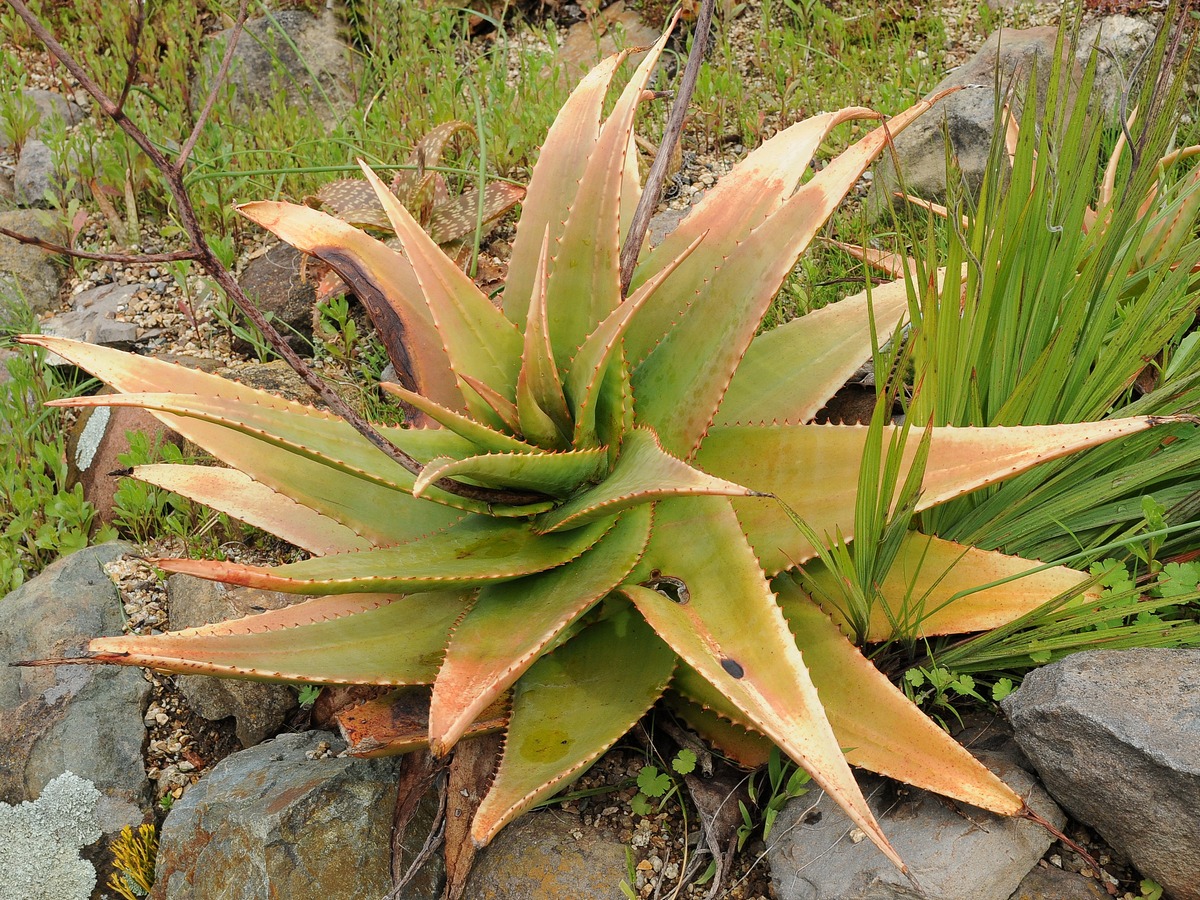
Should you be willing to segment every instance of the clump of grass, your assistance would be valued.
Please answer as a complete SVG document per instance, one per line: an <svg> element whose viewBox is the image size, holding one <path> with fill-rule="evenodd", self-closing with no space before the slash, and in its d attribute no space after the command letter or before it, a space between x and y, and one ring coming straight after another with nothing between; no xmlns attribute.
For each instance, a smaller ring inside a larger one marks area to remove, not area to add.
<svg viewBox="0 0 1200 900"><path fill-rule="evenodd" d="M44 360L43 354L24 347L0 363L5 368L0 377L0 597L15 589L59 557L86 547L95 521L96 509L84 499L81 485L68 488L65 433L59 410L45 408L44 402L68 396L73 390ZM6 323L0 323L0 333L34 330L32 315L18 307ZM101 526L94 538L98 542L116 538L113 529Z"/></svg>

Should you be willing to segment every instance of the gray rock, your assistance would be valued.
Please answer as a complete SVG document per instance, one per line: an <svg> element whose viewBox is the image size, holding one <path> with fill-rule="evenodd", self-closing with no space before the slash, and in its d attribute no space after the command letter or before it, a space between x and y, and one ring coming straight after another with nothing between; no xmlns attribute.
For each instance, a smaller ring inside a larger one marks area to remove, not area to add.
<svg viewBox="0 0 1200 900"><path fill-rule="evenodd" d="M343 746L331 733L288 734L225 758L174 804L162 828L153 900L246 900L277 897L292 900L324 900L331 897L382 897L390 890L391 824L396 801L396 759L307 758L325 742L336 752Z"/></svg>
<svg viewBox="0 0 1200 900"><path fill-rule="evenodd" d="M296 352L311 355L313 332L313 317L315 302L315 282L302 277L303 255L290 245L280 243L271 248L266 254L251 261L240 275L239 283L249 298L260 311L271 316L273 322ZM247 342L235 337L234 349L242 353L250 353L252 349Z"/></svg>
<svg viewBox="0 0 1200 900"><path fill-rule="evenodd" d="M22 243L0 234L0 319L6 306L15 306L23 300L34 313L42 313L57 305L62 276L60 268L46 252L34 246ZM63 236L59 229L47 224L42 214L29 210L13 210L0 213L0 225L11 231L56 243L61 242Z"/></svg>
<svg viewBox="0 0 1200 900"><path fill-rule="evenodd" d="M860 784L886 835L910 869L921 890L903 876L867 839L856 839L857 831L846 815L821 791L790 801L776 820L767 851L773 885L780 900L908 900L1006 900L1053 841L1050 833L1028 821L1004 818L947 800L923 790L901 786L876 776L860 775ZM1041 814L1061 828L1066 818L1019 763L1019 753L1009 751L976 751L976 755Z"/></svg>
<svg viewBox="0 0 1200 900"><path fill-rule="evenodd" d="M143 767L142 748L145 737L143 718L151 686L138 669L105 666L9 667L10 662L78 654L89 637L122 634L121 598L101 567L133 548L114 543L84 549L59 561L1 601L0 632L0 801L14 803L33 798L54 778L67 770L91 781L103 794L101 826L110 833L127 824L141 823L141 808L151 804L150 786Z"/></svg>
<svg viewBox="0 0 1200 900"><path fill-rule="evenodd" d="M319 18L304 10L276 10L269 18L264 16L247 19L244 35L239 39L229 74L237 102L251 114L266 112L279 87L285 90L289 104L310 108L328 127L334 123L352 101L354 77L351 52L339 36L336 12L325 8ZM220 63L231 31L227 30L213 36L204 63L205 75L192 93L198 101L207 95L208 86Z"/></svg>
<svg viewBox="0 0 1200 900"><path fill-rule="evenodd" d="M40 140L30 139L23 145L14 173L14 194L16 202L21 206L44 208L50 206L47 195L62 195L67 189L69 176L74 174L75 162L73 157L68 159L65 164L57 165L50 147ZM82 187L76 182L71 192L72 196L82 196Z"/></svg>
<svg viewBox="0 0 1200 900"><path fill-rule="evenodd" d="M213 722L232 716L236 718L236 734L243 747L250 747L277 733L297 704L295 691L283 685L193 675L177 677L176 684L194 712ZM171 623L174 630L237 618L287 606L307 598L298 596L246 588L228 588L224 585L185 575L173 575L167 583Z"/></svg>
<svg viewBox="0 0 1200 900"><path fill-rule="evenodd" d="M1036 866L1027 874L1009 900L1108 900L1109 895L1100 882L1093 878L1047 865L1043 862Z"/></svg>
<svg viewBox="0 0 1200 900"><path fill-rule="evenodd" d="M668 208L654 214L651 218L648 226L647 233L649 242L652 247L659 245L679 224L692 211L690 206L683 209Z"/></svg>
<svg viewBox="0 0 1200 900"><path fill-rule="evenodd" d="M43 138L50 134L61 124L69 127L78 124L84 117L84 112L74 100L50 90L25 88L22 92L27 100L36 108L37 118L32 134L35 138ZM7 149L11 147L4 135L0 133L0 149Z"/></svg>
<svg viewBox="0 0 1200 900"><path fill-rule="evenodd" d="M578 818L568 813L540 810L527 814L502 830L490 844L477 855L463 896L477 900L556 900L567 897L577 900L608 900L619 895L615 887L626 874L626 846L617 837L581 827Z"/></svg>
<svg viewBox="0 0 1200 900"><path fill-rule="evenodd" d="M1124 651L1093 651L1080 653L1031 673L1003 705L1012 722L1018 742L1040 774L1050 793L1077 819L1095 829L1116 850L1127 855L1143 874L1159 882L1175 900L1197 900L1200 892L1200 650L1143 649Z"/></svg>
<svg viewBox="0 0 1200 900"><path fill-rule="evenodd" d="M71 310L54 316L40 324L43 334L100 344L118 349L131 349L139 336L135 323L118 320L116 315L126 312L139 288L135 285L109 284L86 290L73 297ZM61 358L53 354L50 359L51 363L61 362Z"/></svg>
<svg viewBox="0 0 1200 900"><path fill-rule="evenodd" d="M928 96L948 88L969 86L942 100L895 139L895 155L887 154L876 167L866 207L876 216L887 209L887 197L899 186L893 159L898 159L908 193L936 201L946 198L946 134L950 138L953 157L970 190L976 190L982 181L995 124L997 71L1003 95L1015 88L1014 107L1019 111L1031 70L1036 65L1038 102L1044 102L1056 43L1057 27L1045 26L1020 30L1003 28L993 33L979 51L940 82ZM1096 77L1091 94L1095 107L1115 121L1119 117L1120 101L1145 47L1153 40L1154 26L1145 20L1112 15L1092 22L1081 33L1075 58L1070 60L1072 84L1081 76L1099 34L1101 45Z"/></svg>

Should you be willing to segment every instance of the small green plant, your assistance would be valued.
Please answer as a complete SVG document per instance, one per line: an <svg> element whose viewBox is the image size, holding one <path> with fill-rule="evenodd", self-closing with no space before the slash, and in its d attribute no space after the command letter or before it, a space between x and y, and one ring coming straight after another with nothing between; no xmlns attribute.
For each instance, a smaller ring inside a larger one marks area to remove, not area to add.
<svg viewBox="0 0 1200 900"><path fill-rule="evenodd" d="M14 87L0 92L0 134L13 149L13 153L18 156L26 141L33 135L40 120L40 113L36 104L23 89L25 79L21 78ZM0 62L7 71L20 71L20 67L7 51L0 51Z"/></svg>
<svg viewBox="0 0 1200 900"><path fill-rule="evenodd" d="M751 776L747 786L748 795L754 809L739 799L739 809L743 820L737 831L737 847L740 852L747 841L755 834L760 834L763 841L768 840L778 814L789 801L807 794L811 775L784 759L776 747L772 747L765 770Z"/></svg>
<svg viewBox="0 0 1200 900"><path fill-rule="evenodd" d="M321 687L316 685L307 684L298 686L297 700L302 709L311 709L320 695Z"/></svg>
<svg viewBox="0 0 1200 900"><path fill-rule="evenodd" d="M634 813L640 815L649 815L652 810L651 800L658 800L657 810L661 811L670 798L678 792L679 784L668 771L660 772L656 766L646 765L640 771L636 780L639 791L631 800L631 807ZM670 767L675 774L684 775L693 772L697 761L694 752L685 748L679 750L671 762Z"/></svg>
<svg viewBox="0 0 1200 900"><path fill-rule="evenodd" d="M985 703L983 696L978 692L974 678L965 674L956 674L943 667L933 666L928 668L920 667L909 668L904 674L903 685L906 695L917 705L933 709L933 716L946 728L946 723L940 716L939 711L946 711L952 714L961 722L961 718L953 701L957 699L969 698L981 704Z"/></svg>
<svg viewBox="0 0 1200 900"><path fill-rule="evenodd" d="M1139 881L1139 896L1145 900L1161 900L1164 894L1164 888L1152 879L1146 878Z"/></svg>
<svg viewBox="0 0 1200 900"><path fill-rule="evenodd" d="M108 880L108 888L126 900L139 900L148 896L155 882L155 863L158 845L157 828L152 824L143 824L135 830L126 825L111 847L114 869Z"/></svg>

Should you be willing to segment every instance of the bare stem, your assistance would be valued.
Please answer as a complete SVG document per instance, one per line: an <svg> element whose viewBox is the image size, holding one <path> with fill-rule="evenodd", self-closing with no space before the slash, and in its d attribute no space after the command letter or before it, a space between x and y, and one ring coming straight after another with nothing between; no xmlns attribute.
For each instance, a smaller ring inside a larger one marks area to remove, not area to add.
<svg viewBox="0 0 1200 900"><path fill-rule="evenodd" d="M420 474L423 467L416 459L386 439L309 367L253 303L246 296L230 271L223 265L210 248L183 181L182 166L173 165L78 62L53 36L22 0L5 0L33 33L76 79L101 108L142 150L160 172L176 204L180 221L192 247L195 258L252 324L257 327L274 351L289 364L330 410L342 418L375 447L412 474ZM542 495L526 492L486 489L443 478L436 483L439 488L467 499L495 505L518 506L545 500ZM221 69L225 70L232 51L228 49ZM240 29L231 35L231 48L238 36ZM197 123L197 129L203 126L205 110ZM244 0L239 16L247 9Z"/></svg>
<svg viewBox="0 0 1200 900"><path fill-rule="evenodd" d="M220 87L226 79L248 12L249 0L241 0L237 16L227 44L226 49L218 70L191 132L182 147L175 164L175 171L182 175L182 171L199 137L215 103Z"/></svg>
<svg viewBox="0 0 1200 900"><path fill-rule="evenodd" d="M198 252L192 249L156 254L125 255L91 252L77 250L32 236L19 233L0 226L0 234L22 243L38 247L48 252L77 258L122 264L151 264L200 259Z"/></svg>
<svg viewBox="0 0 1200 900"><path fill-rule="evenodd" d="M676 97L672 106L662 140L648 174L642 195L631 222L621 253L621 295L626 295L633 276L641 246L651 217L660 197L670 158L680 138L689 103L694 92L707 43L715 0L702 0L693 35L693 42Z"/></svg>

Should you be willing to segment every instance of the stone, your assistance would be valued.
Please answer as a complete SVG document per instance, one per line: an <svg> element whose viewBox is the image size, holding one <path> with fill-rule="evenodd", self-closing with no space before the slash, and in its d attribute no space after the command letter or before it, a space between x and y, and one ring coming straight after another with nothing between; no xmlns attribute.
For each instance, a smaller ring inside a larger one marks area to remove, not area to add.
<svg viewBox="0 0 1200 900"><path fill-rule="evenodd" d="M126 285L108 284L80 292L72 298L72 309L56 315L42 322L40 329L43 334L103 345L124 350L132 349L138 338L138 328L134 323L117 319L117 314L126 313L139 289L139 285ZM53 354L49 360L52 364L63 362L59 356Z"/></svg>
<svg viewBox="0 0 1200 900"><path fill-rule="evenodd" d="M691 205L682 209L668 208L655 213L650 220L647 231L648 241L652 247L658 246L679 224L691 212Z"/></svg>
<svg viewBox="0 0 1200 900"><path fill-rule="evenodd" d="M122 634L122 609L119 594L102 567L134 548L116 542L83 549L57 562L1 600L4 615L0 616L0 802L16 803L36 797L49 782L68 770L92 782L101 792L101 826L107 834L142 821L142 808L151 805L150 785L143 766L142 747L145 737L143 718L151 687L140 670L125 667L80 665L13 667L10 662L79 655L88 638Z"/></svg>
<svg viewBox="0 0 1200 900"><path fill-rule="evenodd" d="M52 131L55 120L59 120L68 127L78 124L85 116L84 112L74 99L65 97L59 93L43 89L24 88L23 92L27 98L33 101L40 114L37 133L42 138Z"/></svg>
<svg viewBox="0 0 1200 900"><path fill-rule="evenodd" d="M319 399L294 370L283 360L274 360L266 363L248 363L217 369L214 374L236 381L245 385L279 395L287 399L313 405L318 403Z"/></svg>
<svg viewBox="0 0 1200 900"><path fill-rule="evenodd" d="M195 675L177 676L176 684L193 711L213 722L232 716L236 719L236 734L243 747L251 747L278 733L297 704L296 693L289 686ZM222 584L177 573L167 580L167 589L172 630L208 624L282 608L309 598L249 588L230 588Z"/></svg>
<svg viewBox="0 0 1200 900"><path fill-rule="evenodd" d="M19 242L4 235L0 235L0 319L6 307L15 307L23 301L35 313L42 313L56 307L62 279L61 268L50 255L37 247ZM60 244L63 237L60 229L47 223L43 214L30 210L11 210L0 213L0 226L17 233Z"/></svg>
<svg viewBox="0 0 1200 900"><path fill-rule="evenodd" d="M1047 865L1043 862L1036 866L1027 874L1009 900L1109 900L1110 896L1101 884L1095 879Z"/></svg>
<svg viewBox="0 0 1200 900"><path fill-rule="evenodd" d="M776 819L767 848L773 886L780 900L932 900L1006 900L1054 840L1046 830L1028 821L1006 818L950 801L935 794L862 773L858 781L885 834L911 871L919 890L864 836L826 794L816 791L789 802ZM1061 829L1066 818L1021 764L1020 754L1010 746L997 750L972 749L976 756L1028 801L1030 807Z"/></svg>
<svg viewBox="0 0 1200 900"><path fill-rule="evenodd" d="M96 823L95 810L100 794L90 782L67 771L47 784L36 801L26 801L17 806L0 803L0 832L5 835L0 844L0 900L88 900L96 883L96 871L91 863L80 857L79 850L99 839L103 835Z"/></svg>
<svg viewBox="0 0 1200 900"><path fill-rule="evenodd" d="M953 157L969 190L977 191L984 174L995 124L997 70L1003 93L1015 88L1014 112L1018 114L1031 71L1036 63L1038 104L1045 100L1057 37L1057 27L1042 26L1028 29L1000 29L993 33L976 54L944 78L927 96L952 87L967 87L939 101L894 140L895 153L886 155L875 168L866 208L877 217L887 209L887 198L899 186L893 160L898 158L907 192L936 202L946 197L946 134L950 138ZM1104 51L1099 55L1096 77L1091 94L1096 109L1101 110L1115 123L1119 115L1121 97L1127 87L1126 74L1132 72L1156 29L1148 21L1124 16L1109 16L1091 22L1081 33L1075 58L1067 61L1073 85L1079 81L1098 36Z"/></svg>
<svg viewBox="0 0 1200 900"><path fill-rule="evenodd" d="M68 434L67 451L68 485L82 485L85 499L95 506L98 522L113 524L115 509L115 496L121 482L121 476L116 474L125 468L120 458L130 450L129 432L139 432L148 436L151 448L166 441L183 447L183 438L146 410L130 407L97 407L82 410ZM105 385L97 394L117 393Z"/></svg>
<svg viewBox="0 0 1200 900"><path fill-rule="evenodd" d="M289 105L310 109L330 128L354 99L354 75L351 51L340 38L337 13L323 4L320 17L299 9L277 10L270 16L251 17L245 24L245 31L239 39L229 73L229 81L235 90L235 102L252 115L269 112L269 104L280 89L285 90ZM219 67L231 30L226 30L212 37L203 63L204 73L192 93L197 105L207 96L208 86Z"/></svg>
<svg viewBox="0 0 1200 900"><path fill-rule="evenodd" d="M1052 795L1074 818L1094 829L1117 851L1127 856L1142 874L1160 883L1174 900L1200 899L1200 690L1200 650L1139 649L1123 651L1087 651L1029 673L1020 689L1002 702L1017 739Z"/></svg>
<svg viewBox="0 0 1200 900"><path fill-rule="evenodd" d="M53 153L48 145L38 139L29 139L22 147L14 173L14 197L18 205L27 207L48 208L51 204L46 195L62 195L67 188L69 175L74 175L75 159L70 153L65 163L59 160L57 166ZM83 197L83 187L76 182L69 196Z"/></svg>
<svg viewBox="0 0 1200 900"><path fill-rule="evenodd" d="M338 752L345 746L329 732L287 734L225 758L174 803L162 827L153 900L226 900L277 897L293 900L323 900L330 897L383 897L391 888L391 824L396 801L397 759L311 758L326 750Z"/></svg>
<svg viewBox="0 0 1200 900"><path fill-rule="evenodd" d="M619 895L615 887L626 874L626 846L616 836L583 827L576 815L560 811L537 810L526 814L502 830L489 845L478 853L463 896L479 900L556 900L567 897L577 900L608 900Z"/></svg>
<svg viewBox="0 0 1200 900"><path fill-rule="evenodd" d="M271 316L273 322L294 350L305 355L311 355L313 334L313 316L315 304L315 282L304 278L302 272L304 255L288 244L275 244L266 254L248 262L238 281L249 298L260 311ZM243 354L254 351L249 343L235 336L233 343L234 349Z"/></svg>
<svg viewBox="0 0 1200 900"><path fill-rule="evenodd" d="M661 32L645 24L637 12L627 6L624 0L618 0L584 21L578 22L570 27L559 51L559 57L562 62L569 87L573 87L597 62L621 49L629 47L649 47L659 39ZM630 58L636 61L641 59L640 54Z"/></svg>

